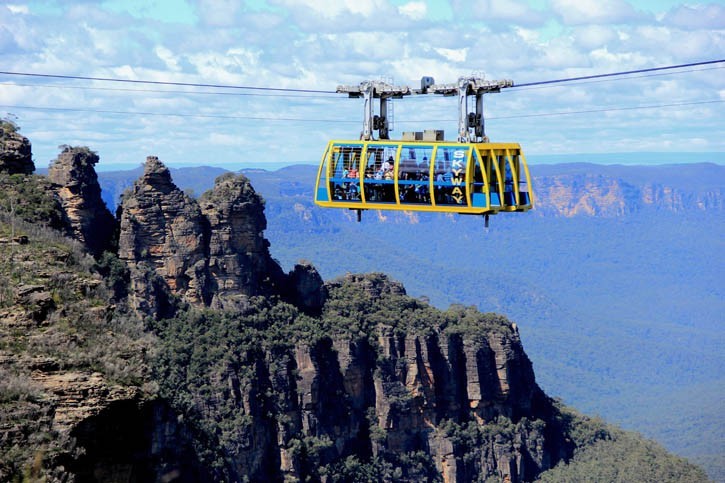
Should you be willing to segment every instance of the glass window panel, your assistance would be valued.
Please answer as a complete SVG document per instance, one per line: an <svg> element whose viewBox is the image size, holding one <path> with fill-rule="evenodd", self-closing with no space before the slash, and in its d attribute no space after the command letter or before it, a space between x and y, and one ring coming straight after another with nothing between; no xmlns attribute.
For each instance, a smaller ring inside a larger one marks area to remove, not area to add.
<svg viewBox="0 0 725 483"><path fill-rule="evenodd" d="M467 146L442 146L438 148L435 161L435 173L434 185L436 205L466 205L466 191L467 187L466 176L466 166L468 155L470 148Z"/></svg>
<svg viewBox="0 0 725 483"><path fill-rule="evenodd" d="M485 207L489 205L486 197L486 187L484 181L484 168L481 162L481 159L478 151L474 150L473 153L473 182L471 186L472 192L471 198L472 206L479 207Z"/></svg>
<svg viewBox="0 0 725 483"><path fill-rule="evenodd" d="M432 157L433 146L403 146L401 151L398 175L398 190L401 203L408 204L429 204L431 199L430 194L430 165L429 161Z"/></svg>
<svg viewBox="0 0 725 483"><path fill-rule="evenodd" d="M394 174L394 167L398 146L394 145L368 145L364 173L364 186L366 202L379 203L395 203Z"/></svg>
<svg viewBox="0 0 725 483"><path fill-rule="evenodd" d="M504 155L499 157L504 167L504 203L508 206L516 206L516 201L514 191L514 184L513 175L511 167L511 162L509 162L510 158Z"/></svg>
<svg viewBox="0 0 725 483"><path fill-rule="evenodd" d="M363 145L361 144L338 144L333 146L330 154L331 172L329 180L332 201L360 202L360 175L359 171Z"/></svg>

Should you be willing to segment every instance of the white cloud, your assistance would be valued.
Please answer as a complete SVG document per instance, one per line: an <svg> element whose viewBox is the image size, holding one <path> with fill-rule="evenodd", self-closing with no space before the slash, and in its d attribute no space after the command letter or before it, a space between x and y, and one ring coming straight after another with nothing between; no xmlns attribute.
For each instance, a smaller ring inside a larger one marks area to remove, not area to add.
<svg viewBox="0 0 725 483"><path fill-rule="evenodd" d="M117 46L116 40L112 34L107 31L103 31L85 24L84 23L83 28L87 33L90 39L91 44L87 47L93 48L101 56L107 57L115 55Z"/></svg>
<svg viewBox="0 0 725 483"><path fill-rule="evenodd" d="M427 14L427 6L425 2L419 1L413 1L398 7L398 11L403 15L409 17L414 20L421 20L425 18Z"/></svg>
<svg viewBox="0 0 725 483"><path fill-rule="evenodd" d="M259 56L259 52L253 51L239 47L229 48L226 52L201 52L186 56L191 64L202 77L212 82L228 83L232 84L237 83L242 83L246 80L255 78L258 65Z"/></svg>
<svg viewBox="0 0 725 483"><path fill-rule="evenodd" d="M297 12L302 13L307 12L307 15L320 15L327 19L334 18L343 14L350 14L368 17L379 15L383 12L388 12L393 9L386 0L277 0L279 4L283 5Z"/></svg>
<svg viewBox="0 0 725 483"><path fill-rule="evenodd" d="M592 60L593 64L601 68L605 67L618 70L622 69L625 70L634 67L638 67L648 65L650 59L639 52L611 52L605 47L593 50L589 55Z"/></svg>
<svg viewBox="0 0 725 483"><path fill-rule="evenodd" d="M238 20L238 16L241 11L241 2L234 0L196 0L196 7L197 13L203 24L212 27L229 27L235 25Z"/></svg>
<svg viewBox="0 0 725 483"><path fill-rule="evenodd" d="M163 61L165 65L169 70L177 72L181 70L179 64L178 59L171 50L163 46L159 45L154 48L154 53Z"/></svg>
<svg viewBox="0 0 725 483"><path fill-rule="evenodd" d="M476 0L474 3L467 0L453 0L453 6L457 14L463 16L463 18L475 18L487 22L490 29L501 30L516 26L537 26L543 24L544 18L540 12L531 8L525 1L517 0ZM499 22L502 20L506 22Z"/></svg>
<svg viewBox="0 0 725 483"><path fill-rule="evenodd" d="M605 46L614 41L618 41L619 37L617 32L613 28L608 26L590 25L591 26L579 27L573 30L573 36L577 44L584 49L592 49Z"/></svg>
<svg viewBox="0 0 725 483"><path fill-rule="evenodd" d="M247 140L244 136L238 135L233 135L213 132L208 135L208 142L213 145L222 146L231 146L242 147L248 144Z"/></svg>
<svg viewBox="0 0 725 483"><path fill-rule="evenodd" d="M648 15L642 12L638 12L628 3L624 0L552 0L551 5L554 12L560 17L564 24L569 25L623 23L643 21L647 19Z"/></svg>
<svg viewBox="0 0 725 483"><path fill-rule="evenodd" d="M21 14L26 15L30 14L28 6L24 5L19 5L10 4L6 5L6 7L11 13L16 14Z"/></svg>
<svg viewBox="0 0 725 483"><path fill-rule="evenodd" d="M468 49L466 48L457 49L435 48L434 50L443 57L449 61L458 63L466 61Z"/></svg>
<svg viewBox="0 0 725 483"><path fill-rule="evenodd" d="M721 4L710 4L706 5L682 5L672 9L663 18L662 23L686 29L704 29L708 28L717 29L725 29L725 7Z"/></svg>

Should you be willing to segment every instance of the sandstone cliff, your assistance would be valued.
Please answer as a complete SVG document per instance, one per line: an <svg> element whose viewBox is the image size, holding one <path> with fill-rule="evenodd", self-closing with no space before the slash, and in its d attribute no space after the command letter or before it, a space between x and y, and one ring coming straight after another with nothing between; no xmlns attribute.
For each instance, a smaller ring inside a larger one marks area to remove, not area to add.
<svg viewBox="0 0 725 483"><path fill-rule="evenodd" d="M32 158L32 150L30 141L19 133L15 124L3 119L0 123L0 173L17 174L30 174L34 172L35 168Z"/></svg>
<svg viewBox="0 0 725 483"><path fill-rule="evenodd" d="M116 227L114 218L102 200L101 195L101 190L94 167L99 161L98 155L87 148L81 147L65 147L49 168L48 177L56 186L56 191L60 197L62 207L71 226L73 238L78 239L93 255L100 255L103 251L112 250L115 243L114 236Z"/></svg>
<svg viewBox="0 0 725 483"><path fill-rule="evenodd" d="M642 166L603 166L583 164L532 167L533 171L540 174L534 176L533 185L536 198L536 213L542 216L581 216L616 217L648 210L655 210L676 213L722 211L725 207L725 190L722 185L723 167L712 164L704 163L695 165Z"/></svg>
<svg viewBox="0 0 725 483"><path fill-rule="evenodd" d="M168 304L166 290L191 302L204 304L208 302L206 250L208 243L208 232L207 223L197 203L173 184L168 169L155 157L148 157L143 175L123 197L120 212L119 258L127 263L131 272L131 303L145 313L163 315Z"/></svg>
<svg viewBox="0 0 725 483"><path fill-rule="evenodd" d="M306 304L309 310L318 310L324 299L321 280L315 271L303 277L303 267L293 270L294 276L287 276L269 253L269 242L262 236L266 225L263 200L257 195L246 177L229 173L218 177L213 188L201 196L198 202L184 193L173 183L168 169L155 157L148 157L143 175L123 197L119 212L119 258L127 263L131 271L132 303L140 312L158 317L171 315L171 297L177 297L182 301L198 307L208 306L220 309L244 308L249 298L256 295L277 296Z"/></svg>
<svg viewBox="0 0 725 483"><path fill-rule="evenodd" d="M266 226L263 201L256 193L246 177L229 173L217 178L214 187L202 195L199 201L202 211L209 223L208 262L210 281L210 291L213 295L211 306L217 308L222 308L251 295L278 293L284 276L280 267L269 255L269 242L262 236Z"/></svg>
<svg viewBox="0 0 725 483"><path fill-rule="evenodd" d="M217 469L217 478L224 480L281 481L285 479L316 480L326 475L343 475L342 461L356 462L380 472L380 481L421 479L465 482L494 477L498 481L525 482L572 454L553 404L536 385L531 363L523 352L516 328L503 318L460 307L443 313L406 296L403 287L381 275L351 275L327 285L329 296L320 319L311 320L279 305L259 301L243 314L219 318L201 313L190 314L162 323L160 366L161 394L172 400L192 402L186 406L197 440L210 441L217 450L201 461ZM194 362L194 367L170 362L174 357ZM218 433L214 428L219 425L228 429Z"/></svg>

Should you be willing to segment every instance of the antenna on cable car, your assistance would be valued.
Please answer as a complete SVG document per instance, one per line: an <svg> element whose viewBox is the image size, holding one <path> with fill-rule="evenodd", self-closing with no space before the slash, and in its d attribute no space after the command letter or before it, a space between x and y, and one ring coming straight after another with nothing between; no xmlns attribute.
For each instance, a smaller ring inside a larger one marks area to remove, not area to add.
<svg viewBox="0 0 725 483"><path fill-rule="evenodd" d="M464 143L474 142L472 143L489 142L488 138L485 134L485 128L483 106L483 93L499 93L501 88L511 87L515 84L509 79L489 81L480 76L471 76L469 77L459 77L457 84L432 84L424 90L429 93L441 94L445 96L458 96L459 111L458 128L458 141ZM475 112L468 112L468 99L475 95L476 103Z"/></svg>
<svg viewBox="0 0 725 483"><path fill-rule="evenodd" d="M373 131L378 131L378 139L389 139L389 130L388 103L389 99L400 99L404 96L412 93L411 89L407 86L395 86L389 83L381 81L365 81L356 86L339 85L336 90L337 93L347 93L349 97L354 98L364 97L364 108L363 129L361 135L361 139L367 141L373 140ZM379 111L379 115L375 115L374 110L374 99L380 99Z"/></svg>

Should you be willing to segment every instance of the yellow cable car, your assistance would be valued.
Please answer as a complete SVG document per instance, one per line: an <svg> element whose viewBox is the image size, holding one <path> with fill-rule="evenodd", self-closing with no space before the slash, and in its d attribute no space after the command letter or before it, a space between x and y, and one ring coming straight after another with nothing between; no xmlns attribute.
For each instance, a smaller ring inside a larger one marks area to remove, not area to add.
<svg viewBox="0 0 725 483"><path fill-rule="evenodd" d="M526 211L532 208L532 198L529 191L530 175L520 145L512 143L484 143L422 142L380 140L376 141L329 141L318 172L315 201L319 206L365 210L370 209L442 212L485 215L505 211Z"/></svg>
<svg viewBox="0 0 725 483"><path fill-rule="evenodd" d="M458 142L443 142L443 131L426 131L422 133L405 133L402 140L386 140L388 131L386 99L407 94L406 89L377 83L362 83L359 88L338 87L338 91L365 96L366 110L363 132L359 141L330 141L321 160L315 188L315 202L318 206L358 210L358 221L361 211L370 209L471 214L488 216L500 212L522 212L533 208L530 173L520 146L515 143L489 143L483 132L483 118L481 96L484 92L497 92L501 85L492 85L489 81L481 88L480 79L462 78L457 86L436 86L430 78L424 78L419 93L432 92L443 93L458 92L462 108ZM470 95L477 95L477 113L466 114L466 98ZM372 116L372 98L381 98L381 116ZM381 139L373 141L371 132L379 129Z"/></svg>

